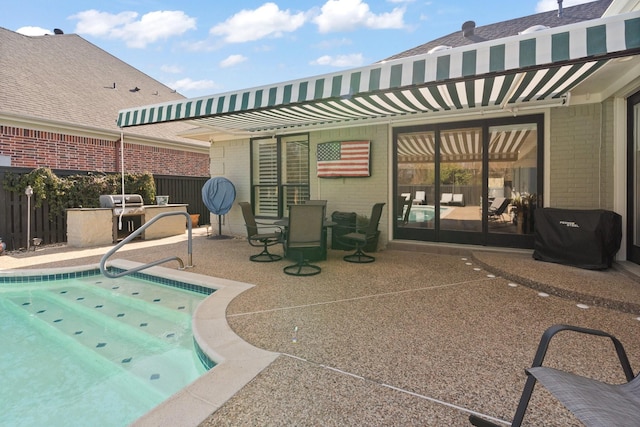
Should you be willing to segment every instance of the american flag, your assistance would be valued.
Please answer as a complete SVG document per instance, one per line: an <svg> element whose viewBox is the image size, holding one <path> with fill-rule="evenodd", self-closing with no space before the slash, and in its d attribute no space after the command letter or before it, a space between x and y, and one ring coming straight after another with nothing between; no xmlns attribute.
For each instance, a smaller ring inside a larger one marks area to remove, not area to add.
<svg viewBox="0 0 640 427"><path fill-rule="evenodd" d="M344 142L331 142L318 144L317 151L317 177L366 177L370 176L369 164L370 154L370 141L346 141Z"/></svg>

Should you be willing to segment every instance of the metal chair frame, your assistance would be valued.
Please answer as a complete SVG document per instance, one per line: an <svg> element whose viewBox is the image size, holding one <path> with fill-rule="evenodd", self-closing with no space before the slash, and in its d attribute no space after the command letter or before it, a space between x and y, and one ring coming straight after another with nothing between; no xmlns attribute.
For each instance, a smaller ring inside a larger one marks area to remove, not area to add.
<svg viewBox="0 0 640 427"><path fill-rule="evenodd" d="M260 223L256 221L250 203L246 202L240 202L239 205L241 207L247 231L247 239L250 245L256 247L261 247L263 251L258 254L249 256L249 259L254 262L274 262L282 259L282 255L273 254L269 252L268 247L282 243L284 238L284 235L281 227L271 224ZM267 233L259 232L266 229L275 231Z"/></svg>
<svg viewBox="0 0 640 427"><path fill-rule="evenodd" d="M374 239L378 232L378 227L383 207L386 203L377 203L373 206L369 223L365 229L359 230L357 229L353 232L342 235L340 239L348 245L350 241L352 246L357 250L352 254L342 257L345 261L355 263L370 263L375 261L376 258L363 252L363 249L370 240ZM406 219L408 220L408 215Z"/></svg>
<svg viewBox="0 0 640 427"><path fill-rule="evenodd" d="M321 204L305 204L303 205L293 205L289 206L289 213L288 226L285 243L285 252L289 258L293 252L298 260L295 264L289 265L282 269L285 274L297 276L311 276L321 273L321 267L310 263L306 255L309 250L322 248L323 226L326 207Z"/></svg>
<svg viewBox="0 0 640 427"><path fill-rule="evenodd" d="M588 335L609 338L613 344L621 366L628 383L616 386L623 387L632 382L636 377L632 370L626 353L622 344L616 337L603 331L568 325L555 325L548 328L543 334L539 344L533 361L532 368L526 369L527 378L511 427L517 427L521 426L537 380L535 376L542 372L553 375L552 368L543 367L542 364L551 340L558 332L565 331L570 331ZM475 415L471 415L469 419L472 425L479 427L501 427L499 425ZM590 382L596 383L596 381L587 378L569 374ZM606 425L621 425L613 419ZM571 400L576 401L580 401L580 396L576 396ZM581 419L584 423L587 420ZM556 371L562 373L564 371Z"/></svg>

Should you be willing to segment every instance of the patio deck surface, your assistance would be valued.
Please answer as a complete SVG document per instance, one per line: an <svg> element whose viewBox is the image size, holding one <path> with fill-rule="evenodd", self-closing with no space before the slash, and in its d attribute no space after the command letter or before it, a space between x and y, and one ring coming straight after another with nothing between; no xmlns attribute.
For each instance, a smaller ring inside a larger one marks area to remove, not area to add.
<svg viewBox="0 0 640 427"><path fill-rule="evenodd" d="M303 278L287 276L281 271L287 262L253 263L247 258L257 250L249 246L244 238L221 240L208 239L203 229L197 229L194 238L194 267L188 271L256 285L230 301L226 311L227 322L239 337L255 346L278 354L273 362L202 422L202 426L274 425L383 425L466 426L469 413L476 413L507 422L512 418L525 381L524 369L530 365L540 336L551 324L564 323L605 330L617 336L624 343L635 371L640 367L640 343L637 338L640 327L640 279L635 265L623 262L606 271L592 271L532 260L530 251L394 242L377 254L373 264L353 264L342 261L343 251L329 250L328 259L318 263L323 269L320 275ZM558 335L547 356L547 364L613 382L624 381L608 342ZM33 252L0 257L0 269L25 269L94 264L108 248L80 250L64 247L52 247ZM552 399L542 387L536 387L524 425L566 426L582 425ZM187 251L184 236L154 241L132 243L115 257L138 262L148 262L171 255L183 256Z"/></svg>

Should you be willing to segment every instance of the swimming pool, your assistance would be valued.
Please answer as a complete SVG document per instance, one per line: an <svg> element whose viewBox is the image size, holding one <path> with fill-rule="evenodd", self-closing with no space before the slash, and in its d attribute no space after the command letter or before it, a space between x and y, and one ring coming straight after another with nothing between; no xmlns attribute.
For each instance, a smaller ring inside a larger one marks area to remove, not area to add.
<svg viewBox="0 0 640 427"><path fill-rule="evenodd" d="M120 426L129 424L202 375L215 364L195 342L191 328L191 320L198 306L214 289L139 273L134 276L115 279L104 278L96 268L77 272L28 276L0 276L0 335L4 344L0 357L3 385L0 389L0 425L24 426L41 425L89 425Z"/></svg>
<svg viewBox="0 0 640 427"><path fill-rule="evenodd" d="M409 222L427 222L433 220L435 211L434 206L430 205L413 205L409 214ZM440 218L446 217L454 208L441 206L440 209Z"/></svg>

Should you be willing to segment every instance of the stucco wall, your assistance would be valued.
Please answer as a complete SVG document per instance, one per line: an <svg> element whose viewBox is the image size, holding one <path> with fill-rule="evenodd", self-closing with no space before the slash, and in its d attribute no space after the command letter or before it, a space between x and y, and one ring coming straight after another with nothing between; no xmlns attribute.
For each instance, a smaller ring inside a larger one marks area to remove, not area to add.
<svg viewBox="0 0 640 427"><path fill-rule="evenodd" d="M311 199L328 199L327 212L329 216L335 211L355 212L359 214L369 216L374 202L388 202L388 137L386 125L370 126L312 132L309 134L310 148L310 183ZM230 180L236 188L236 201L230 213L225 216L222 230L223 234L245 235L244 221L237 202L250 200L250 147L249 138L240 140L213 142L211 150L211 176L223 176ZM317 145L325 141L371 140L371 178L338 178L332 179L316 178L316 161ZM384 244L388 239L387 233L388 211L389 206L385 205L379 227L381 231L380 243ZM218 233L218 217L212 214L211 221L214 235Z"/></svg>
<svg viewBox="0 0 640 427"><path fill-rule="evenodd" d="M548 197L548 205L552 207L574 209L613 209L613 203L613 120L613 109L611 100L603 103L566 107L553 109L550 116L550 149L548 154L550 161L550 193Z"/></svg>

